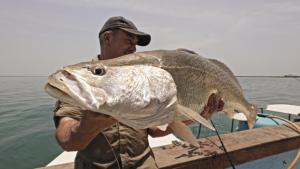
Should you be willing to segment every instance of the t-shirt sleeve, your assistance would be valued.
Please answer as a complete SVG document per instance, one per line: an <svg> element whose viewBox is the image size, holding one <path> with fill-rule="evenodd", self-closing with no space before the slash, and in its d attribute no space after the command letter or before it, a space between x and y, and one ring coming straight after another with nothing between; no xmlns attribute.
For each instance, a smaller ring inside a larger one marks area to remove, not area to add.
<svg viewBox="0 0 300 169"><path fill-rule="evenodd" d="M81 109L78 107L71 105L67 103L62 102L58 100L56 103L54 111L54 117L53 117L56 128L58 125L59 119L62 117L68 117L73 118L77 120L81 119L82 115Z"/></svg>

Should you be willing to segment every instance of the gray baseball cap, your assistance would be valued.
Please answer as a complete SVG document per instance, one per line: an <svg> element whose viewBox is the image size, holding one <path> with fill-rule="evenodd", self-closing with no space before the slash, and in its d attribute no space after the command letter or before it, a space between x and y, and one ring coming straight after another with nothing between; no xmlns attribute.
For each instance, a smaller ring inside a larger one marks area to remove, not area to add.
<svg viewBox="0 0 300 169"><path fill-rule="evenodd" d="M134 26L133 22L121 16L116 16L108 19L103 26L99 33L99 37L104 32L108 30L116 29L120 29L124 31L132 34L137 36L138 40L137 45L141 46L145 46L149 44L151 40L151 36L149 34L139 31L135 25Z"/></svg>

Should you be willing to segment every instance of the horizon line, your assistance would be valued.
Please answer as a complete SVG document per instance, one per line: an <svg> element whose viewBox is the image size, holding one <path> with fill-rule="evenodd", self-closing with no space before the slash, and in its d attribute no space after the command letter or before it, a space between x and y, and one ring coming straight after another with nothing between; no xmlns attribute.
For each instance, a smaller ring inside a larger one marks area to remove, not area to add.
<svg viewBox="0 0 300 169"><path fill-rule="evenodd" d="M290 78L300 78L300 76L295 76L279 75L234 75L237 77L275 77ZM0 77L46 77L50 75L48 75L0 75Z"/></svg>

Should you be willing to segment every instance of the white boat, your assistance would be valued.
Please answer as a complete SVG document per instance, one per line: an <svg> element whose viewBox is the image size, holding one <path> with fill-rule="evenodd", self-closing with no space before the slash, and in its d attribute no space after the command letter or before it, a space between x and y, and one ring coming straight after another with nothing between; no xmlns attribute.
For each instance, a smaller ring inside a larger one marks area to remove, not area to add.
<svg viewBox="0 0 300 169"><path fill-rule="evenodd" d="M286 168L294 157L297 152L297 150L292 150L294 151L290 151L270 156L253 161L247 162L236 166L236 168L243 169L248 169L257 168L259 165L259 168ZM279 104L274 104L270 105L267 105L267 106L266 110L288 114L290 119L291 115L299 115L300 113L300 106L293 105ZM180 142L181 141L172 134L163 137L153 138L149 136L149 141L150 147L157 147L171 144L175 141L176 141ZM51 166L68 163L73 162L75 158L76 154L75 150L74 152L64 152L62 153L49 163L47 166ZM247 124L245 116L241 113L239 113L234 116L234 120L238 120L240 122ZM258 116L258 119L264 119L261 121L262 125L258 123L257 122L256 127L263 127L265 122L265 126L269 126L269 122L265 120L263 116ZM279 124L278 120L277 123L275 122L271 124L274 125ZM300 169L300 165L299 164L294 168L298 168Z"/></svg>

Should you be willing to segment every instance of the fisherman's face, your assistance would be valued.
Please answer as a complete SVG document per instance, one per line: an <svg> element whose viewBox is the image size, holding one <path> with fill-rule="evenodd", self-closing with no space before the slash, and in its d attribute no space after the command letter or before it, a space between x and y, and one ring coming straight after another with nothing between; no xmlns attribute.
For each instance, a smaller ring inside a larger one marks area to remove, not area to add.
<svg viewBox="0 0 300 169"><path fill-rule="evenodd" d="M113 58L128 54L133 53L136 51L137 37L134 35L121 30L116 30L118 31L111 35L110 47L114 54L112 57Z"/></svg>

